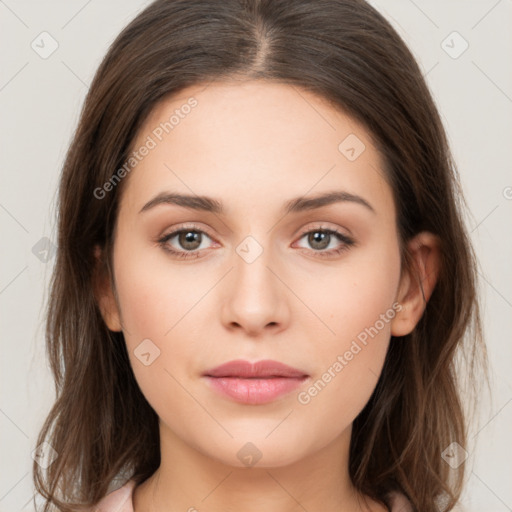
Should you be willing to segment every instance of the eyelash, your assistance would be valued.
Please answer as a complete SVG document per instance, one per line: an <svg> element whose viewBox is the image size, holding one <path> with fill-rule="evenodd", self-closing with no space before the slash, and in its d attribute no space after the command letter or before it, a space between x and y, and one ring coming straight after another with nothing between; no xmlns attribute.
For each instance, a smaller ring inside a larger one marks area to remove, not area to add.
<svg viewBox="0 0 512 512"><path fill-rule="evenodd" d="M168 245L168 241L183 232L191 232L204 234L210 238L213 239L207 232L194 226L184 226L162 237L158 242L164 250L170 253L174 256L180 259L196 259L202 251L197 249L193 251L178 251L172 248ZM351 246L355 245L355 241L351 238L335 229L319 227L304 232L299 236L299 240L311 233L321 232L330 235L334 235L343 245L339 248L326 251L310 250L320 257L330 257L338 255L349 249Z"/></svg>

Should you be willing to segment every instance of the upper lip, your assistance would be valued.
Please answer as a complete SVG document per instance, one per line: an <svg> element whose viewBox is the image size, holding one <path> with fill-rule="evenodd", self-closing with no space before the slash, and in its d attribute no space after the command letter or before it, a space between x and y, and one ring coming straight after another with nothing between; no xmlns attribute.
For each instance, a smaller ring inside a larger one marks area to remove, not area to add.
<svg viewBox="0 0 512 512"><path fill-rule="evenodd" d="M243 360L233 360L216 367L205 372L203 375L211 377L229 377L252 378L261 378L278 377L297 378L309 376L305 372L277 361L269 360L263 360L253 363Z"/></svg>

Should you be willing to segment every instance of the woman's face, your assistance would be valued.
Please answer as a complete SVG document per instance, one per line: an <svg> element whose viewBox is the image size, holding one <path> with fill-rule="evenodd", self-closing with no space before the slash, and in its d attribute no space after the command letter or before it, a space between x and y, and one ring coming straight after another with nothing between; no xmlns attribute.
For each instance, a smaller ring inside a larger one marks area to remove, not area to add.
<svg viewBox="0 0 512 512"><path fill-rule="evenodd" d="M125 179L116 229L113 259L119 309L109 316L108 327L122 326L133 371L143 394L157 413L165 442L183 443L216 460L234 466L253 465L273 467L295 462L350 434L351 423L367 403L381 373L396 315L399 311L400 255L392 190L384 178L381 159L365 128L313 94L291 86L260 81L228 82L188 88L172 99L163 101L152 111L133 145L138 163ZM234 371L223 379L204 376L213 368L233 360L257 361L274 360L295 368L305 378L273 377L250 379ZM173 200L171 194L187 197Z"/></svg>

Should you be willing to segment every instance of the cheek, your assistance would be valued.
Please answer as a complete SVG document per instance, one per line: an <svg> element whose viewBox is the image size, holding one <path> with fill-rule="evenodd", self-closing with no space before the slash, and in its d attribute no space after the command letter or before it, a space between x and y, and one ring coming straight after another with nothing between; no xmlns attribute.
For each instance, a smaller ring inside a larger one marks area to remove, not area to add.
<svg viewBox="0 0 512 512"><path fill-rule="evenodd" d="M195 422L203 420L200 410L193 409L193 402L182 386L187 386L185 375L191 372L190 363L198 353L198 347L194 347L190 341L197 336L191 333L192 320L198 320L193 314L201 314L201 297L207 290L194 285L190 279L194 277L163 263L166 258L155 258L154 253L160 252L153 248L152 250L125 252L130 257L119 257L116 263L116 280L123 322L123 332L132 369L140 390L154 410L165 423L173 424L176 431L183 427L172 411L186 411ZM123 254L119 244L119 254ZM186 436L186 431L181 434Z"/></svg>
<svg viewBox="0 0 512 512"><path fill-rule="evenodd" d="M391 322L400 307L395 301L400 275L400 258L397 244L381 244L379 251L361 251L360 257L356 258L346 269L347 278L343 290L339 295L339 300L333 300L339 307L338 321L334 325L334 329L337 333L336 356L346 354L345 378L351 378L360 384L365 377L370 384L374 384L384 361L390 337ZM343 286L340 281L339 286Z"/></svg>
<svg viewBox="0 0 512 512"><path fill-rule="evenodd" d="M342 349L360 334L375 324L384 336L390 333L389 317L382 326L381 315L394 316L396 312L392 307L395 300L400 278L400 256L397 242L383 243L360 249L339 262L336 267L316 265L309 273L314 273L314 279L306 278L296 279L293 286L298 296L307 298L306 304L315 315L306 314L300 321L308 321L308 330L312 332L314 323L317 327L315 338L326 342L314 346L316 354L320 347ZM293 276L289 275L288 282L292 282Z"/></svg>
<svg viewBox="0 0 512 512"><path fill-rule="evenodd" d="M136 343L138 338L149 338L162 341L172 337L173 332L179 329L181 321L186 321L187 314L206 292L208 283L202 283L190 266L171 264L163 249L152 246L147 242L142 242L125 235L116 248L115 264L116 272L116 281L123 321L130 343Z"/></svg>
<svg viewBox="0 0 512 512"><path fill-rule="evenodd" d="M389 345L391 322L401 308L395 301L395 294L399 283L400 263L398 244L383 244L379 250L363 252L345 265L335 278L331 275L328 293L318 305L323 307L324 316L329 319L328 325L336 334L325 338L310 354L318 369L309 388L297 397L298 404L306 410L308 418L314 418L307 428L314 430L324 426L333 436L342 429L349 426L365 406L375 388L383 366Z"/></svg>
<svg viewBox="0 0 512 512"><path fill-rule="evenodd" d="M196 384L198 372L206 367L198 361L207 353L215 359L216 347L212 347L211 333L214 325L219 323L219 316L215 307L214 292L222 273L208 265L178 264L170 259L163 249L153 246L128 232L121 231L114 252L114 264L116 271L116 285L118 293L125 341L132 368L139 387L148 401L161 417L166 417L167 411L189 409L191 405L191 399L181 386L189 390L191 381Z"/></svg>
<svg viewBox="0 0 512 512"><path fill-rule="evenodd" d="M164 381L168 381L169 377L165 370L173 372L175 366L184 367L183 362L190 358L190 351L194 349L188 344L190 323L196 309L200 311L200 300L208 288L205 284L202 288L193 274L170 264L162 250L120 231L120 235L116 244L114 254L115 273L125 340L134 373L140 386L147 398L151 401L152 394L158 394Z"/></svg>

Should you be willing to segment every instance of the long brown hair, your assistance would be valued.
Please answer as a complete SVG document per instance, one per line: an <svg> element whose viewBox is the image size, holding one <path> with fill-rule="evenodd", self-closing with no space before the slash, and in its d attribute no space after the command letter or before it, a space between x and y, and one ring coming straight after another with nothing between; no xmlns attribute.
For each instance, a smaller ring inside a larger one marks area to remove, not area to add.
<svg viewBox="0 0 512 512"><path fill-rule="evenodd" d="M122 333L108 331L94 295L94 278L97 267L93 249L96 244L105 249L104 272L111 272L112 235L124 181L100 198L96 192L123 166L139 128L158 102L188 86L233 78L262 79L283 83L316 93L361 122L371 133L384 160L386 176L394 192L401 245L423 229L437 235L441 243L441 269L437 285L415 330L408 337L392 338L382 374L367 405L354 422L348 469L355 488L388 506L388 492L395 490L406 494L416 511L452 510L463 489L465 463L453 469L441 456L451 442L467 447L467 417L458 380L457 354L462 354L467 363L463 370L475 388L479 369L487 370L487 357L482 339L476 287L476 261L462 218L464 206L456 172L439 115L417 63L395 30L376 10L362 0L157 0L140 13L116 38L97 71L85 101L77 129L64 164L59 190L58 247L48 306L46 334L47 351L56 386L56 400L39 434L38 445L47 441L56 452L56 458L46 470L34 461L33 474L37 491L45 498L45 512L52 506L66 512L97 503L116 483L132 478L139 484L153 474L160 464L158 417L142 394L133 375ZM409 265L408 255L403 253L404 269Z"/></svg>

